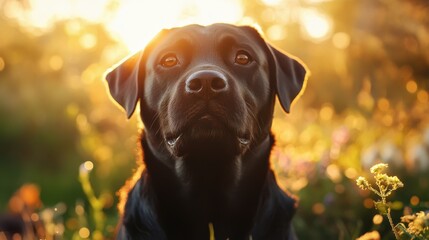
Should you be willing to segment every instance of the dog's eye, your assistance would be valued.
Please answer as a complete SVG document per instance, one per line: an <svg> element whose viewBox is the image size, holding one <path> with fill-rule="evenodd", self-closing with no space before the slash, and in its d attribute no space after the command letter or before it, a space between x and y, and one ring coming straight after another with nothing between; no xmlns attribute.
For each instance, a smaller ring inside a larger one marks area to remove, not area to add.
<svg viewBox="0 0 429 240"><path fill-rule="evenodd" d="M161 60L160 64L165 67L172 67L178 64L179 61L178 60L176 56L177 55L171 54L167 54L169 55L164 56Z"/></svg>
<svg viewBox="0 0 429 240"><path fill-rule="evenodd" d="M240 51L238 52L237 53L235 59L235 63L242 65L246 65L249 64L252 60L252 59L249 53L245 51Z"/></svg>

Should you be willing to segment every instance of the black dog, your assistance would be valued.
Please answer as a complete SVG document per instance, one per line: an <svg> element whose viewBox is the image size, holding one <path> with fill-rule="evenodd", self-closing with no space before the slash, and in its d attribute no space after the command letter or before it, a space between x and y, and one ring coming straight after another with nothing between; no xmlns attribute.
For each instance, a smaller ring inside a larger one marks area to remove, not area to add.
<svg viewBox="0 0 429 240"><path fill-rule="evenodd" d="M284 110L288 112L293 99L301 92L306 78L306 69L300 62L281 52L266 43L256 30L250 27L240 27L224 24L205 26L193 25L161 31L144 50L125 60L106 75L112 97L126 110L128 117L132 115L138 101L140 101L141 118L145 127L141 140L145 170L129 192L117 239L208 239L211 231L217 240L234 239L296 239L290 224L296 207L296 201L281 190L270 167L269 158L274 139L270 132L276 94Z"/></svg>

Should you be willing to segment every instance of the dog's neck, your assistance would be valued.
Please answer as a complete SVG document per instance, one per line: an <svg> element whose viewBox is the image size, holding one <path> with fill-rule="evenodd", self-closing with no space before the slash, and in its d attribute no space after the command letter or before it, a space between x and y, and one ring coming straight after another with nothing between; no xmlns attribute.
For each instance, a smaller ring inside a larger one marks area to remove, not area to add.
<svg viewBox="0 0 429 240"><path fill-rule="evenodd" d="M202 154L197 153L178 159L159 159L160 155L165 157L169 155L155 152L144 135L141 142L144 152L144 160L147 168L148 184L157 197L155 203L162 219L163 214L168 215L185 216L189 224L194 224L191 219L206 219L206 223L197 223L202 225L212 221L216 228L228 232L228 228L234 226L245 229L250 229L253 223L253 219L257 209L261 192L266 180L269 169L269 155L274 141L272 135L267 135L264 139L242 155L225 154L221 151ZM236 222L235 219L243 219L243 215L248 216L249 222ZM174 167L168 166L174 163ZM170 216L164 219L172 219ZM250 190L248 186L253 186ZM235 211L240 208L240 212Z"/></svg>

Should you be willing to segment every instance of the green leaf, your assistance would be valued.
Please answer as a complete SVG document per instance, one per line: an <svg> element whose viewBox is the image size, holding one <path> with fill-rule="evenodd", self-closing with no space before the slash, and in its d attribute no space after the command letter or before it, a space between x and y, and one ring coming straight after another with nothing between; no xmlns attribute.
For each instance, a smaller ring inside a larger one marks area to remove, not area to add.
<svg viewBox="0 0 429 240"><path fill-rule="evenodd" d="M400 223L395 226L394 231L396 231L400 237L400 240L409 240L413 239L413 235L407 232L407 228L406 227L403 223Z"/></svg>

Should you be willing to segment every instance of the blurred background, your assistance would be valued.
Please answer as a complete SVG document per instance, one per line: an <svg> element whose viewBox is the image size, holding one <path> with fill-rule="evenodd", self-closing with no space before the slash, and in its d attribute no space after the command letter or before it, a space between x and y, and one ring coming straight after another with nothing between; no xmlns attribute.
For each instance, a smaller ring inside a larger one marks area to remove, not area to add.
<svg viewBox="0 0 429 240"><path fill-rule="evenodd" d="M116 192L132 174L136 166L138 131L143 127L136 114L129 120L109 97L103 78L104 71L119 60L143 47L160 29L192 23L207 24L217 22L257 25L271 43L303 60L311 71L306 91L287 115L276 107L273 129L277 137L277 146L273 151L272 166L278 174L278 182L286 189L300 198L300 206L294 222L299 239L353 239L374 230L384 239L394 239L388 224L374 208L373 195L357 188L354 180L359 176L367 176L369 167L381 161L389 164L389 174L396 175L406 184L391 197L393 218L396 223L403 214L429 209L429 3L425 0L211 0L158 0L154 1L118 0L0 0L0 214L4 222L14 223L18 216L32 222L31 228L48 239L111 239L118 218ZM6 233L0 233L0 239L6 239Z"/></svg>

